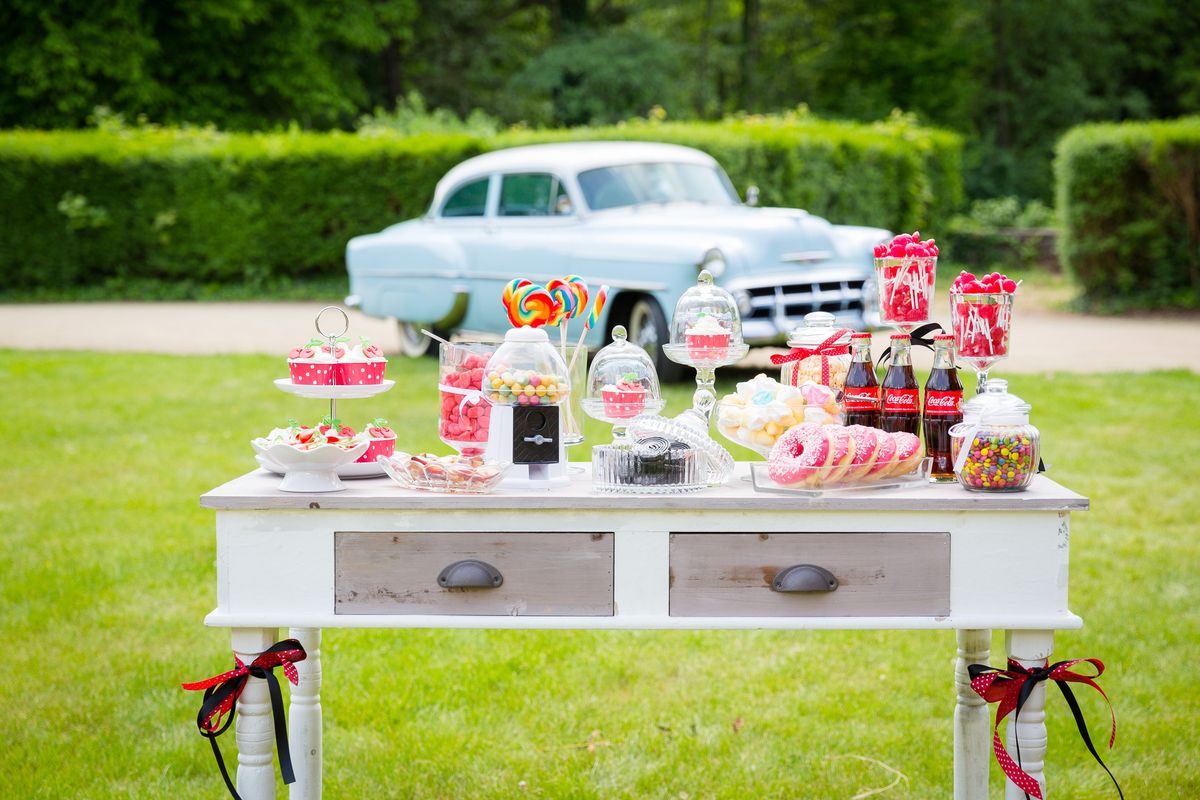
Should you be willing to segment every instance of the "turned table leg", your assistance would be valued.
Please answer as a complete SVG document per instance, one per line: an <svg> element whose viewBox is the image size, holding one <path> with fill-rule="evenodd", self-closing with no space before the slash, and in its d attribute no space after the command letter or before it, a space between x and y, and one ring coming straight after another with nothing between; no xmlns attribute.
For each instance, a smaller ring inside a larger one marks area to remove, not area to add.
<svg viewBox="0 0 1200 800"><path fill-rule="evenodd" d="M967 665L989 662L991 631L986 629L957 631L957 655L955 671L956 704L954 714L954 800L986 800L988 793L988 771L991 736L989 709L984 700L971 688Z"/></svg>
<svg viewBox="0 0 1200 800"><path fill-rule="evenodd" d="M290 787L290 800L320 800L322 793L322 713L320 701L320 690L322 675L320 656L321 631L317 628L290 628L290 636L300 641L306 652L306 659L296 664L299 675L299 684L291 690L289 713L289 742L296 780Z"/></svg>
<svg viewBox="0 0 1200 800"><path fill-rule="evenodd" d="M1035 687L1021 710L1019 722L1014 722L1010 715L1008 723L1005 744L1013 759L1017 761L1020 767L1037 781L1046 798L1046 780L1044 774L1044 760L1047 748L1047 731L1045 725L1045 702L1046 682L1041 682ZM1006 632L1006 648L1009 658L1028 668L1047 666L1053 647L1053 631L1037 630L1011 630ZM1027 796L1023 790L1006 779L1005 800L1024 800Z"/></svg>
<svg viewBox="0 0 1200 800"><path fill-rule="evenodd" d="M235 724L235 737L238 754L236 786L243 800L271 800L275 797L274 732L268 685L265 680L250 677L237 703ZM274 628L235 628L231 630L232 650L247 665L277 641L278 630Z"/></svg>

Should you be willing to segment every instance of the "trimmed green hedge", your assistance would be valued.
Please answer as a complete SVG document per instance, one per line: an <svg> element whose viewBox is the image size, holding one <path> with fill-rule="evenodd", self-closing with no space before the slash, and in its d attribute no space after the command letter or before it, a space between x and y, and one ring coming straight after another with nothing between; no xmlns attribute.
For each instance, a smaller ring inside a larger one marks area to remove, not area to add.
<svg viewBox="0 0 1200 800"><path fill-rule="evenodd" d="M331 133L230 134L198 129L141 129L59 132L13 131L0 133L0 273L24 286L74 286L143 278L221 283L342 274L344 246L348 238L424 213L440 175L465 158L496 147L572 139L652 139L696 146L718 157L741 190L752 181L760 187L762 203L801 206L835 221L909 229L946 216L961 202L960 139L953 134L915 127L904 120L868 125L763 118L711 124L639 123L608 128L542 132L510 131L487 140L460 134L395 137Z"/></svg>
<svg viewBox="0 0 1200 800"><path fill-rule="evenodd" d="M1059 141L1055 163L1058 213L1062 229L1059 244L1061 261L1077 277L1089 302L1114 307L1200 307L1200 116L1170 121L1086 125L1072 129Z"/></svg>

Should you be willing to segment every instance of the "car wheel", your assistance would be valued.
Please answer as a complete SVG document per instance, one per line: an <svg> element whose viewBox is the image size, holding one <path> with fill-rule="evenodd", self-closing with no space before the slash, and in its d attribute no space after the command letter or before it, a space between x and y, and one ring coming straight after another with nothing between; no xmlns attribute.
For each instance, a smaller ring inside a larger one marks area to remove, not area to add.
<svg viewBox="0 0 1200 800"><path fill-rule="evenodd" d="M636 299L629 309L624 323L628 333L628 340L640 346L647 351L654 363L661 383L680 381L684 376L685 371L682 366L668 359L661 346L670 342L669 327L665 316L658 303L652 298L643 296Z"/></svg>
<svg viewBox="0 0 1200 800"><path fill-rule="evenodd" d="M422 326L416 323L406 322L398 322L399 341L401 354L410 357L435 356L438 351L438 342L424 335L421 331Z"/></svg>

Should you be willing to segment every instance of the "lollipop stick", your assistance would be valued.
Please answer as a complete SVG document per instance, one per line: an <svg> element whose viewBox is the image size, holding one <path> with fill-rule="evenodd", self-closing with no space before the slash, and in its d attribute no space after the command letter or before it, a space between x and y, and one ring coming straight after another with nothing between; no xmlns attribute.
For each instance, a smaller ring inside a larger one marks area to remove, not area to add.
<svg viewBox="0 0 1200 800"><path fill-rule="evenodd" d="M453 347L453 345L447 340L441 337L426 329L421 329L421 333L434 340L443 344Z"/></svg>
<svg viewBox="0 0 1200 800"><path fill-rule="evenodd" d="M583 341L590 328L585 322L584 330L582 332L576 345L569 364L568 365L568 376L572 372L575 362L578 357L583 344Z"/></svg>

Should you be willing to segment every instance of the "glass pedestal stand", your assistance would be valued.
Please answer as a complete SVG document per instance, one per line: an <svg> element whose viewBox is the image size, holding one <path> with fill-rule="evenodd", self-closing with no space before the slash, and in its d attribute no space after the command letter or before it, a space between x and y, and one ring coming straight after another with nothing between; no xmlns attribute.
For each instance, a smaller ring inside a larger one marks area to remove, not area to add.
<svg viewBox="0 0 1200 800"><path fill-rule="evenodd" d="M698 358L694 349L683 343L672 343L664 345L663 349L668 358L677 363L694 368L697 374L696 379L697 388L693 395L693 409L707 421L711 421L712 413L716 405L717 399L714 388L715 382L715 369L733 364L745 357L749 349L748 345L741 341L731 344L721 352L711 351Z"/></svg>

